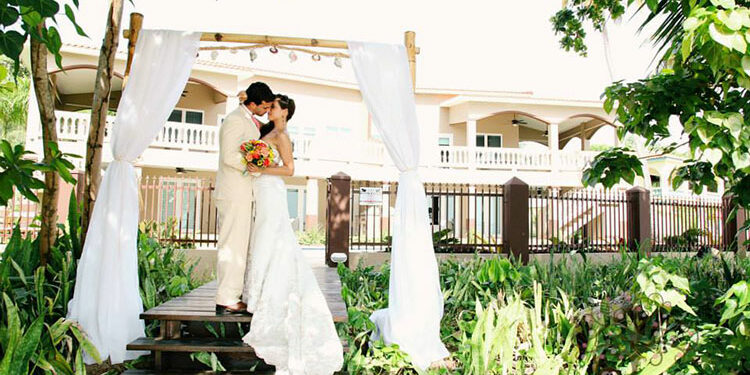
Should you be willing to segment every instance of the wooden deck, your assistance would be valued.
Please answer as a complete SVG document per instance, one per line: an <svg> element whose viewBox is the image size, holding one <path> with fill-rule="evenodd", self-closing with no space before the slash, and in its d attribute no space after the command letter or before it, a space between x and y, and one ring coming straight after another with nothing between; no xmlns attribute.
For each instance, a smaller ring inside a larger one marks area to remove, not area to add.
<svg viewBox="0 0 750 375"><path fill-rule="evenodd" d="M160 337L143 337L135 340L127 346L128 350L151 351L153 360L153 369L128 370L125 374L166 374L179 373L185 375L193 373L203 373L205 366L197 363L189 357L192 352L213 352L231 373L244 373L251 369L262 369L264 364L255 354L252 348L242 342L241 338L247 333L252 322L252 315L228 314L217 315L215 311L215 298L217 283L213 281L179 297L170 300L141 314L142 319L160 321ZM344 322L348 320L346 307L341 295L341 283L336 269L318 263L312 267L318 283L327 301L334 322ZM342 342L345 351L348 349L346 342Z"/></svg>
<svg viewBox="0 0 750 375"><path fill-rule="evenodd" d="M216 315L215 310L215 297L217 285L216 281L212 281L180 297L172 299L141 314L141 318L145 320L178 321L234 322L250 322L253 317L246 315ZM334 322L347 322L347 312L345 304L341 296L341 283L335 268L320 265L312 268L320 287L328 303Z"/></svg>

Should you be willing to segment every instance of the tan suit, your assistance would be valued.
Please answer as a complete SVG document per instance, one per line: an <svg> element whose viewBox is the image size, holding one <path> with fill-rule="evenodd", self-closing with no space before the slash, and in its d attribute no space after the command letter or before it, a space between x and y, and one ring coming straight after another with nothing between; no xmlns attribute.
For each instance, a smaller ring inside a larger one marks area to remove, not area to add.
<svg viewBox="0 0 750 375"><path fill-rule="evenodd" d="M260 138L260 134L250 112L245 106L241 105L226 116L220 129L219 142L219 161L216 179L215 200L219 216L219 231L217 259L217 268L218 288L215 303L226 306L239 302L244 284L244 277L252 224L253 188L253 177L248 173L244 173L245 167L239 146L244 142Z"/></svg>

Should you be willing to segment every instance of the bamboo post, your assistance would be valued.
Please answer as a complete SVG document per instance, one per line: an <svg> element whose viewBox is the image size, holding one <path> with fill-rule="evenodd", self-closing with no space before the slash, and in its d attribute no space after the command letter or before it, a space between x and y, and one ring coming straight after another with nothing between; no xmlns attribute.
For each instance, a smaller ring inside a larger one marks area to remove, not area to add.
<svg viewBox="0 0 750 375"><path fill-rule="evenodd" d="M410 69L411 73L412 84L413 90L415 90L416 84L416 55L418 52L415 42L415 32L411 31L407 31L405 34L405 45L409 62Z"/></svg>
<svg viewBox="0 0 750 375"><path fill-rule="evenodd" d="M122 85L124 90L124 88L127 82L132 64L133 57L138 36L139 32L141 29L144 16L139 13L130 13L130 29L124 31L125 38L129 39L128 48L128 54L124 76Z"/></svg>

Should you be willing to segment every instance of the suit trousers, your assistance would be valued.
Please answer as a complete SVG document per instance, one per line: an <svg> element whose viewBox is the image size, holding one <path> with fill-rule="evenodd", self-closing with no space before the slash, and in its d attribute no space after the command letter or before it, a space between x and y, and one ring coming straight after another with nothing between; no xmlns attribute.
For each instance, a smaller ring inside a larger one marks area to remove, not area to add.
<svg viewBox="0 0 750 375"><path fill-rule="evenodd" d="M239 302L243 289L246 264L249 250L249 246L252 227L252 198L248 197L241 199L224 200L216 200L219 218L219 235L217 247L217 270L218 288L216 296L216 304L227 306Z"/></svg>

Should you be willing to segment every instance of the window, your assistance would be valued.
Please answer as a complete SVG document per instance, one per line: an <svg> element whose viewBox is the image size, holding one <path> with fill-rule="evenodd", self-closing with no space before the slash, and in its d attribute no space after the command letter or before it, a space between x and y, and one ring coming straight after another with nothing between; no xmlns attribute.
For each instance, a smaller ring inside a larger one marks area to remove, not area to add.
<svg viewBox="0 0 750 375"><path fill-rule="evenodd" d="M451 146L452 144L452 135L450 134L439 134L438 139L438 145L441 146Z"/></svg>
<svg viewBox="0 0 750 375"><path fill-rule="evenodd" d="M168 119L169 122L174 122L194 124L203 124L203 118L204 114L203 111L192 110L182 109L174 109L170 115Z"/></svg>
<svg viewBox="0 0 750 375"><path fill-rule="evenodd" d="M477 134L476 139L476 147L489 147L498 148L502 147L502 135L498 134Z"/></svg>

